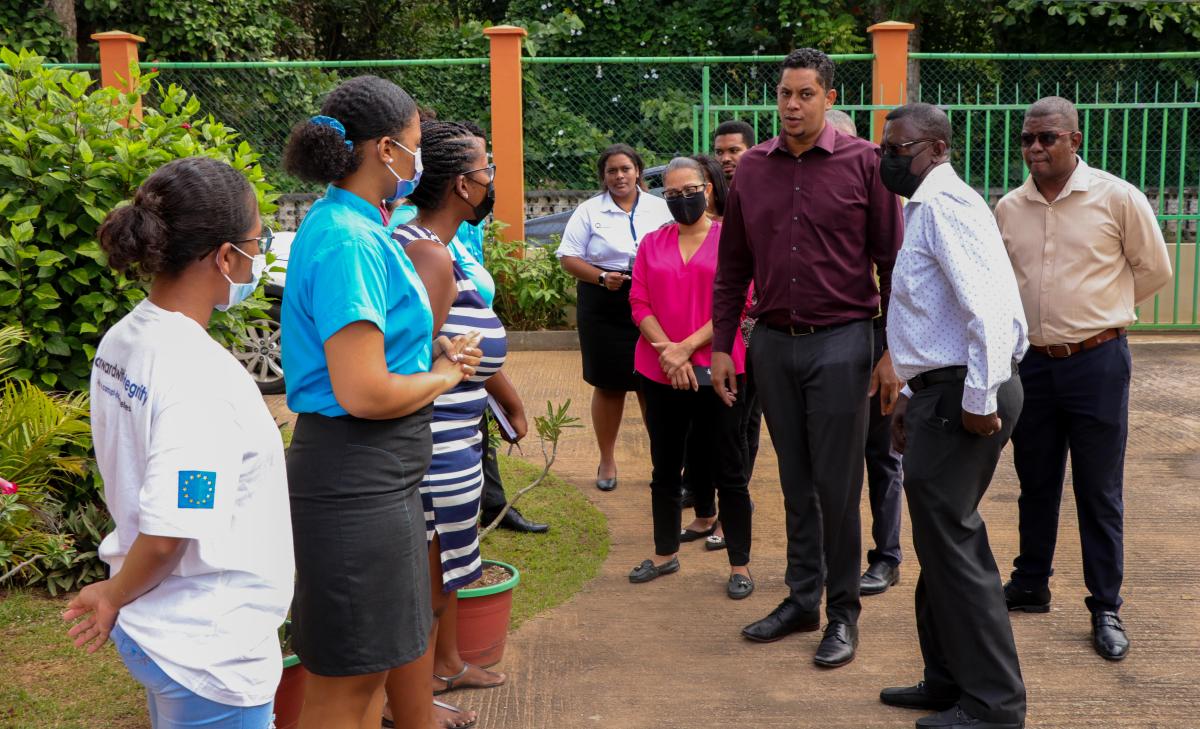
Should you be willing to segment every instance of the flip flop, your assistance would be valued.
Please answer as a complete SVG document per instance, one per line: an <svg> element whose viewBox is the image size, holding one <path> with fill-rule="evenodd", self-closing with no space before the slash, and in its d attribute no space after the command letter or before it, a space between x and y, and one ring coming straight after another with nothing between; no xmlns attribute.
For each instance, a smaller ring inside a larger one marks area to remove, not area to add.
<svg viewBox="0 0 1200 729"><path fill-rule="evenodd" d="M444 676L434 673L433 677L446 683L446 685L444 689L434 691L432 695L437 696L456 690L456 682L463 678L473 665L464 661L464 666L462 670L453 676ZM469 686L465 685L459 688L470 689L486 689L498 687L504 684L506 680L506 677L499 682L485 685L475 685Z"/></svg>

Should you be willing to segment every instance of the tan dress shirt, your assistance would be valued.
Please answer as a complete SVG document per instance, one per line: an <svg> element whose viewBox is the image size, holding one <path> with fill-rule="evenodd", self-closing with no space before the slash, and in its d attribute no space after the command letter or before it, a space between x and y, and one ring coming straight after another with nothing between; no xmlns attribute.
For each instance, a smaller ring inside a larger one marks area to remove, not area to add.
<svg viewBox="0 0 1200 729"><path fill-rule="evenodd" d="M1000 200L994 212L1016 277L1028 325L1030 343L1040 346L1081 342L1109 328L1126 327L1136 321L1135 306L1145 302L1172 279L1172 267L1162 232L1147 197L1131 184L1107 172L1090 167L1080 158L1076 169L1057 199L1048 203L1030 178Z"/></svg>

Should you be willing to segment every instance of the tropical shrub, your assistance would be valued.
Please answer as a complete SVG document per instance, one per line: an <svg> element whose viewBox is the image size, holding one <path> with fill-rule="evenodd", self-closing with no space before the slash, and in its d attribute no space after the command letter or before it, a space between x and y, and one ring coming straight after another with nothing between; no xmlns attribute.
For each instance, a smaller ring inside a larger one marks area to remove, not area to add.
<svg viewBox="0 0 1200 729"><path fill-rule="evenodd" d="M254 186L264 216L274 211L274 196L257 163L258 156L224 124L200 113L199 102L178 86L156 87L154 107L148 105L139 121L132 110L140 95L149 94L155 75L133 76L137 93L125 94L111 88L98 88L87 73L47 68L33 52L0 50L0 108L0 278L0 325L19 325L28 335L28 346L20 348L12 378L59 390L81 390L87 388L91 361L101 335L146 295L144 283L109 270L94 234L109 210L131 197L138 185L162 164L181 157L206 156L223 160L244 173ZM230 344L245 322L266 315L261 289L253 300L226 313L214 312L212 332L221 340Z"/></svg>
<svg viewBox="0 0 1200 729"><path fill-rule="evenodd" d="M493 223L487 229L484 247L485 267L496 281L496 293L493 308L507 329L523 331L563 328L567 325L566 307L574 303L574 279L562 269L553 253L555 245L543 247L528 245L522 241L505 241L497 236L503 224Z"/></svg>
<svg viewBox="0 0 1200 729"><path fill-rule="evenodd" d="M111 529L111 521L96 501L98 493L92 490L92 500L69 507L71 483L88 481L92 461L85 454L91 449L87 393L57 394L44 391L32 383L9 376L11 365L29 337L15 327L0 328L0 584L43 585L53 593L74 589L104 576L104 566L98 560L96 551L103 534Z"/></svg>

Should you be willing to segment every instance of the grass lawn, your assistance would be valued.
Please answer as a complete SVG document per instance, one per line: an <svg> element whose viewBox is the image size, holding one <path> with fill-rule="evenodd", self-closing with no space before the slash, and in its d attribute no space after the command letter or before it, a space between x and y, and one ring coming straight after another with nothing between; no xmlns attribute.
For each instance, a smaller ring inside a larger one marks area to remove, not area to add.
<svg viewBox="0 0 1200 729"><path fill-rule="evenodd" d="M0 593L0 729L143 729L148 726L142 688L131 679L110 643L91 657L69 643L61 616L68 599L51 598L40 592ZM554 477L521 499L518 507L528 518L553 524L547 535L518 534L497 529L483 544L483 556L514 564L521 572L521 582L514 594L513 628L536 614L566 601L597 573L609 549L606 519L577 489ZM501 470L509 493L533 478L540 469L502 455Z"/></svg>

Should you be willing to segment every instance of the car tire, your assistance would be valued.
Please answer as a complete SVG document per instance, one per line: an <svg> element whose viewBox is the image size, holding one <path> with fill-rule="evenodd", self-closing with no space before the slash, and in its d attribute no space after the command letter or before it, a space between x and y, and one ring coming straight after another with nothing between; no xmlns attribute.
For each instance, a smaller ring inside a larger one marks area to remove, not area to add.
<svg viewBox="0 0 1200 729"><path fill-rule="evenodd" d="M268 318L250 321L245 337L233 349L233 353L254 380L260 392L265 395L283 394L286 389L282 366L280 331L281 305L276 301L268 310Z"/></svg>

